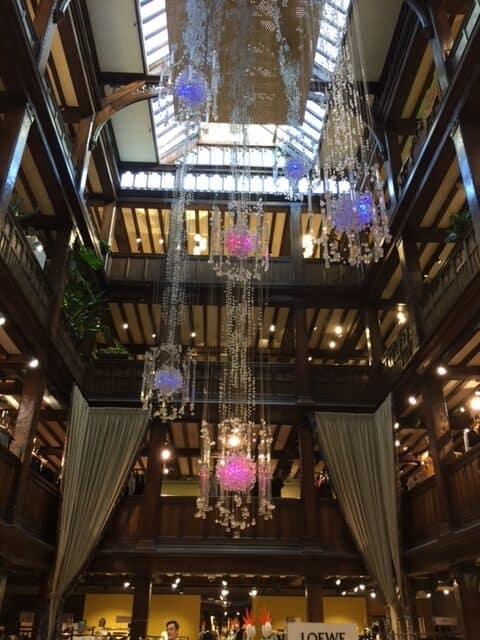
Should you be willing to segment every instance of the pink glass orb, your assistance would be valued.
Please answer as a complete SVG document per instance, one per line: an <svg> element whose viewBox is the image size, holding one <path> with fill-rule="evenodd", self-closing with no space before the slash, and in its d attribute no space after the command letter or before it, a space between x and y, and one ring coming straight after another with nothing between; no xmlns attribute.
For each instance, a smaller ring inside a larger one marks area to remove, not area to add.
<svg viewBox="0 0 480 640"><path fill-rule="evenodd" d="M180 371L176 368L170 365L164 366L155 372L153 384L153 388L161 394L168 396L180 391L183 385L183 377Z"/></svg>
<svg viewBox="0 0 480 640"><path fill-rule="evenodd" d="M249 233L247 229L241 228L234 228L226 231L225 234L225 248L230 256L238 258L246 258L251 254L255 246L255 239L253 235Z"/></svg>
<svg viewBox="0 0 480 640"><path fill-rule="evenodd" d="M244 455L239 454L230 456L225 460L225 464L219 463L216 468L216 477L223 490L228 491L245 492L251 489L255 483L256 475L256 466L254 461Z"/></svg>

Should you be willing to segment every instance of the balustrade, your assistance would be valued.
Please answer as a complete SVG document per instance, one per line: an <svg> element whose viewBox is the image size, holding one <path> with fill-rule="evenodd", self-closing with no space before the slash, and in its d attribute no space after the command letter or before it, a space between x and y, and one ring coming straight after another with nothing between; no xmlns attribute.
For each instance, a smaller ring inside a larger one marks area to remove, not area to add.
<svg viewBox="0 0 480 640"><path fill-rule="evenodd" d="M57 525L58 508L59 504L58 490L55 486L40 476L37 472L30 470L27 492L29 498L25 502L24 509L20 516L20 523L22 527L44 541L53 544L55 540Z"/></svg>
<svg viewBox="0 0 480 640"><path fill-rule="evenodd" d="M418 338L415 328L412 324L406 324L398 334L386 350L383 360L384 365L393 375L397 375L407 366L419 347Z"/></svg>
<svg viewBox="0 0 480 640"><path fill-rule="evenodd" d="M0 256L10 272L12 281L18 284L31 303L43 325L47 322L51 294L45 274L40 266L24 233L16 224L12 215L7 212L5 222L0 234Z"/></svg>
<svg viewBox="0 0 480 640"><path fill-rule="evenodd" d="M480 249L472 229L464 240L460 243L431 284L427 288L421 306L421 311L424 328L427 335L432 333L436 327L450 309L459 301L461 296L473 279L478 275L480 268Z"/></svg>
<svg viewBox="0 0 480 640"><path fill-rule="evenodd" d="M448 62L452 71L457 67L471 39L477 25L478 25L480 18L480 0L472 0L472 5L469 12L465 16L462 26L457 36L453 47L449 55Z"/></svg>
<svg viewBox="0 0 480 640"><path fill-rule="evenodd" d="M4 519L8 518L11 512L13 506L14 492L16 485L21 464L18 458L12 453L2 446L0 446L0 517Z"/></svg>

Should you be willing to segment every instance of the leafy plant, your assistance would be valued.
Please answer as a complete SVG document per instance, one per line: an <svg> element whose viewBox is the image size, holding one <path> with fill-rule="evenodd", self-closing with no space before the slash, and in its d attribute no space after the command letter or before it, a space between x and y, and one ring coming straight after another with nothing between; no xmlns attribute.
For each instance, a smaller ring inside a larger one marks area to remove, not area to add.
<svg viewBox="0 0 480 640"><path fill-rule="evenodd" d="M458 213L450 215L449 220L450 225L447 240L449 242L456 242L464 238L472 227L472 221L470 211L465 210Z"/></svg>
<svg viewBox="0 0 480 640"><path fill-rule="evenodd" d="M130 356L130 353L126 347L122 344L115 340L113 345L107 347L101 348L96 350L96 356L110 356L114 357L119 356Z"/></svg>
<svg viewBox="0 0 480 640"><path fill-rule="evenodd" d="M102 256L104 256L111 255L112 251L110 244L103 240L100 240L100 248Z"/></svg>
<svg viewBox="0 0 480 640"><path fill-rule="evenodd" d="M94 271L98 271L102 266L102 260L98 256L95 251L91 248L86 246L81 246L78 250L78 255L81 261L91 269Z"/></svg>

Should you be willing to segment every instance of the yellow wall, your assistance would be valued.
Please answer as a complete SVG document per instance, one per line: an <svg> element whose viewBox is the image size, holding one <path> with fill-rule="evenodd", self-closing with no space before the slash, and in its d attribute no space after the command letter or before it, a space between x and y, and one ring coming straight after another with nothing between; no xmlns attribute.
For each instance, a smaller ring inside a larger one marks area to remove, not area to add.
<svg viewBox="0 0 480 640"><path fill-rule="evenodd" d="M178 634L182 637L187 637L191 640L197 640L200 627L200 609L201 599L199 595L153 595L151 599L147 632L148 635L159 635L165 628L165 624L169 619L176 619L180 626Z"/></svg>
<svg viewBox="0 0 480 640"><path fill-rule="evenodd" d="M263 610L267 609L272 617L272 627L277 630L280 629L285 629L287 618L298 618L302 621L306 621L306 599L302 597L274 596L256 596L253 602L253 610L255 618L255 624L257 628L257 637L261 635L259 616ZM244 610L240 613L244 616Z"/></svg>
<svg viewBox="0 0 480 640"><path fill-rule="evenodd" d="M131 616L133 601L133 594L87 594L85 599L84 618L88 627L97 626L100 618L105 618L107 627L116 628L127 628L127 623L121 624L115 622L116 616Z"/></svg>
<svg viewBox="0 0 480 640"><path fill-rule="evenodd" d="M358 631L362 631L367 625L367 610L365 598L331 597L323 597L324 622L329 623L352 623L357 624Z"/></svg>

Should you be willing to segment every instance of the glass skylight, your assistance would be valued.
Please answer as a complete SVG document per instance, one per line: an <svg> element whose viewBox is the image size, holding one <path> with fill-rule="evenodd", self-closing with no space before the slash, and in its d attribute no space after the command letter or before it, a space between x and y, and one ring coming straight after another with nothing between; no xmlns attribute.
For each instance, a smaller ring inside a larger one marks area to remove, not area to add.
<svg viewBox="0 0 480 640"><path fill-rule="evenodd" d="M186 131L184 124L176 121L172 95L167 95L154 102L153 112L157 146L161 163L173 164L187 148L192 148L196 143L202 147L201 152L190 155L189 162L200 165L221 166L229 164L227 125L211 123L202 131ZM279 143L286 148L303 155L313 163L316 157L326 112L325 95L322 91L310 91L303 124L295 127L284 125L250 125L258 129L250 136L252 146L261 147L261 156L256 157L253 167L275 167L275 153L267 148ZM334 69L340 50L349 10L352 0L324 0L321 8L319 34L313 68L312 81L328 81ZM141 29L148 72L153 74L168 70L171 52L168 39L167 18L165 0L138 0L141 20ZM223 146L221 153L212 149L215 145ZM209 146L213 147L209 154L205 148Z"/></svg>

